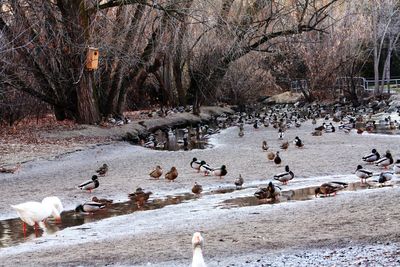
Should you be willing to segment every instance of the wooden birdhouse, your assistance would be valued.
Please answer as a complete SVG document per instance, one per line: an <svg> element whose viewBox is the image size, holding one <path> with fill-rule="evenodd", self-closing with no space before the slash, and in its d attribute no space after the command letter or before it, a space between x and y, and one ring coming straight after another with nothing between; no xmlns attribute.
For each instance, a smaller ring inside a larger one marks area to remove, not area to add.
<svg viewBox="0 0 400 267"><path fill-rule="evenodd" d="M98 69L99 56L99 52L98 48L92 47L88 47L88 50L86 60L86 69L92 71L90 70L94 70Z"/></svg>

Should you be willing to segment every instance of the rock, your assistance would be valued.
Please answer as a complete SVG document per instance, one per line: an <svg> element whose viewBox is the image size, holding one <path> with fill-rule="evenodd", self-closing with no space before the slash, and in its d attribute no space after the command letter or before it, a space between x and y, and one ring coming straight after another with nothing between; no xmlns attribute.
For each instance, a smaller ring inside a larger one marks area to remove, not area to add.
<svg viewBox="0 0 400 267"><path fill-rule="evenodd" d="M273 103L280 104L293 104L303 99L303 95L299 93L293 93L289 91L286 92L272 96L265 100L264 101L265 104L275 104Z"/></svg>

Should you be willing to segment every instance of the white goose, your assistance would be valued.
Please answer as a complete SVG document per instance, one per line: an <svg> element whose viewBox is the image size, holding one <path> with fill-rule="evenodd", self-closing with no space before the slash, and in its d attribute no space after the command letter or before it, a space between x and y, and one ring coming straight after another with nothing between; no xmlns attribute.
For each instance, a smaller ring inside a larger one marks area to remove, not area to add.
<svg viewBox="0 0 400 267"><path fill-rule="evenodd" d="M206 264L205 264L202 252L202 248L204 244L204 242L203 238L199 232L197 232L193 234L192 242L193 250L193 257L191 267L206 267Z"/></svg>
<svg viewBox="0 0 400 267"><path fill-rule="evenodd" d="M18 215L23 222L23 230L26 235L26 224L31 225L29 226L34 226L36 231L36 225L38 225L42 228L44 228L43 221L49 217L54 216L56 220L60 220L60 214L63 209L60 199L57 197L47 197L42 200L42 202L38 202L32 201L19 204L10 206L15 209Z"/></svg>

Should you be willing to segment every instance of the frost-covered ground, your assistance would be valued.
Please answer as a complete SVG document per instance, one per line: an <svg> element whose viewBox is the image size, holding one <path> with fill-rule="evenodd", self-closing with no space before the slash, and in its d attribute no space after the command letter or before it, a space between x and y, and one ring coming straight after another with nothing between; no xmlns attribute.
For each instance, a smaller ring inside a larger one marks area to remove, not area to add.
<svg viewBox="0 0 400 267"><path fill-rule="evenodd" d="M95 196L111 198L118 202L128 200L127 195L139 186L154 193L151 198L162 198L168 195L188 193L195 181L203 185L206 192L222 187L232 187L233 181L240 173L245 179L245 189L223 194L208 194L196 199L154 210L136 212L74 227L12 247L0 249L0 265L84 265L189 266L191 257L191 234L196 231L202 231L205 241L204 255L209 266L308 266L312 265L333 266L398 266L400 234L397 227L400 217L399 190L397 186L355 191L344 191L333 197L227 209L222 206L222 201L243 196L252 196L257 186L266 185L273 175L283 171L284 165L288 164L297 177L282 190L292 190L319 185L326 181L358 182L353 172L363 156L375 147L382 154L389 148L396 157L400 151L399 136L346 134L341 132L315 137L310 134L314 126L307 122L303 127L287 130L285 139L291 141L298 135L305 143L305 149L297 149L291 145L287 151L281 151L283 165L279 168L266 159L266 153L261 150L261 140L267 140L272 151L278 150L280 143L275 128L254 129L251 125L245 127L245 137L238 138L238 128L229 128L214 136L211 141L214 145L213 149L171 152L167 151L155 151L120 143L97 147L61 156L52 160L39 160L25 163L20 173L0 176L3 200L0 204L1 220L17 216L9 205L31 200L40 201L43 197L51 195L59 196L67 209L72 209L78 204L88 199L90 194L77 190L76 185L90 177L95 169L105 162L111 167L106 177L100 178L100 187L94 191ZM213 166L227 165L228 175L221 180L216 177L204 177L190 169L189 163L193 157L205 160ZM161 165L165 171L175 165L180 173L176 182L149 180L148 173L156 165ZM371 165L366 167L379 174L380 169Z"/></svg>

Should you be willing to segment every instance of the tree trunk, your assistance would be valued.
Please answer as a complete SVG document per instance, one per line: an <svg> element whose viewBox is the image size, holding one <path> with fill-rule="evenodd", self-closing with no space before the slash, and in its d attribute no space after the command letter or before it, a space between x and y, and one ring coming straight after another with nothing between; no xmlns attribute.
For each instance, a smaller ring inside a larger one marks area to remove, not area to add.
<svg viewBox="0 0 400 267"><path fill-rule="evenodd" d="M78 115L79 113L78 121L81 123L94 123L99 122L100 118L98 110L93 95L93 73L88 71L84 71L83 75L77 90Z"/></svg>

